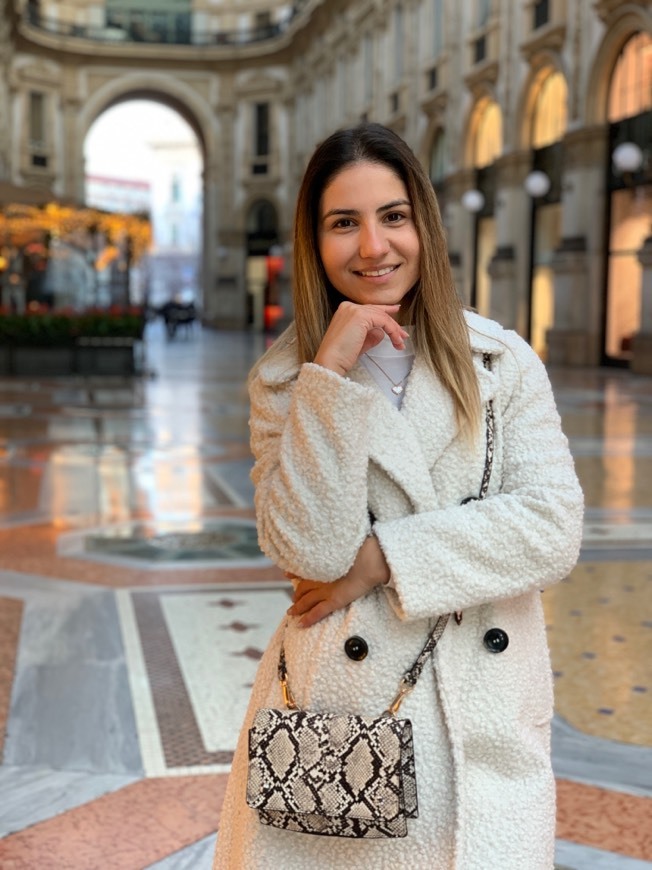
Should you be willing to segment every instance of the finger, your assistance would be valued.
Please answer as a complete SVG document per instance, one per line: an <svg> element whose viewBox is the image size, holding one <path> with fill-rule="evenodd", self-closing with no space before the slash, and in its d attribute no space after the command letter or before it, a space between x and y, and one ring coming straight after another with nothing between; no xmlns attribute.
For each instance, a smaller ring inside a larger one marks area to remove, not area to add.
<svg viewBox="0 0 652 870"><path fill-rule="evenodd" d="M314 589L309 591L300 598L300 600L294 602L294 603L288 612L294 616L300 616L308 611L318 603L328 598L323 589Z"/></svg>
<svg viewBox="0 0 652 870"><path fill-rule="evenodd" d="M382 306L378 305L368 306L369 309L373 309L381 315L380 320L373 316L369 327L369 331L380 329L392 338L396 337L403 339L408 337L408 332L391 315L401 308L399 304L390 306Z"/></svg>
<svg viewBox="0 0 652 870"><path fill-rule="evenodd" d="M331 614L336 609L332 603L328 600L323 600L310 609L299 621L298 624L300 628L309 628L322 620Z"/></svg>
<svg viewBox="0 0 652 870"><path fill-rule="evenodd" d="M295 603L303 597L307 593L324 585L318 581L308 581L302 578L297 585L294 591L293 600Z"/></svg>

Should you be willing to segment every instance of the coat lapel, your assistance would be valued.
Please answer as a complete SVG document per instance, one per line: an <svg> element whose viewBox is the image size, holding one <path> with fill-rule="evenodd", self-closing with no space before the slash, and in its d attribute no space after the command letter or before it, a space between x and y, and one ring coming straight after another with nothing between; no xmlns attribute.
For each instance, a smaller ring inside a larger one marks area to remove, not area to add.
<svg viewBox="0 0 652 870"><path fill-rule="evenodd" d="M432 471L455 437L457 430L453 401L437 377L422 358L416 358L407 382L402 406L399 411L380 393L374 381L363 365L358 362L348 375L350 379L373 390L372 421L368 428L370 469L370 503L383 487L382 479L373 473L374 463L396 485L402 490L414 513L437 508L437 501L432 482ZM469 312L465 312L481 400L483 406L496 395L499 379L495 367L488 370L483 366L483 354L489 354L493 359L503 353L504 345L498 335L502 327ZM265 380L269 383L291 381L299 371L293 346L295 340L292 327L284 335L284 351L276 355L272 366L266 365Z"/></svg>

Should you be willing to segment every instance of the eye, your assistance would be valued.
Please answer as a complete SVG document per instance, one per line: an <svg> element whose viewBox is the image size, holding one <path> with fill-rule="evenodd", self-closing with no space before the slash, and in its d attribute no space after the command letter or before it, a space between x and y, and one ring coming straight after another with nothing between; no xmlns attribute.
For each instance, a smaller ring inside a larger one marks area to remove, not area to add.
<svg viewBox="0 0 652 870"><path fill-rule="evenodd" d="M406 219L406 214L399 212L390 212L385 215L385 220L390 223L396 223Z"/></svg>
<svg viewBox="0 0 652 870"><path fill-rule="evenodd" d="M333 229L346 229L351 228L354 224L351 218L343 217L334 222L332 226Z"/></svg>

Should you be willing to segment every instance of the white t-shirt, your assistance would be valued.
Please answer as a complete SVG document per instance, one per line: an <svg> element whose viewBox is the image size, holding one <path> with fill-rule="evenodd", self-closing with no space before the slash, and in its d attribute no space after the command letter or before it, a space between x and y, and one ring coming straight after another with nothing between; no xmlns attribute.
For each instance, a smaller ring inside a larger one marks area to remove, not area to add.
<svg viewBox="0 0 652 870"><path fill-rule="evenodd" d="M410 338L405 339L405 348L399 351L393 346L390 337L386 334L380 343L360 357L360 361L383 393L395 407L400 408L403 400L405 385L413 364L415 356L414 346ZM409 327L405 329L409 331Z"/></svg>

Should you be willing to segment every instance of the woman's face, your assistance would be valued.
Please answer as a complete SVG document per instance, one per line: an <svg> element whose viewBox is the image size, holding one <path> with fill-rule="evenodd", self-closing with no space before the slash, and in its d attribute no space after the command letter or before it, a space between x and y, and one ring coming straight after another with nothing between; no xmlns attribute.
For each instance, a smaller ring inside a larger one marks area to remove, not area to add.
<svg viewBox="0 0 652 870"><path fill-rule="evenodd" d="M386 165L360 161L349 166L336 175L324 190L320 205L318 235L319 252L328 279L337 291L351 301L361 304L394 304L401 303L420 277L420 245L406 188L401 179Z"/></svg>

